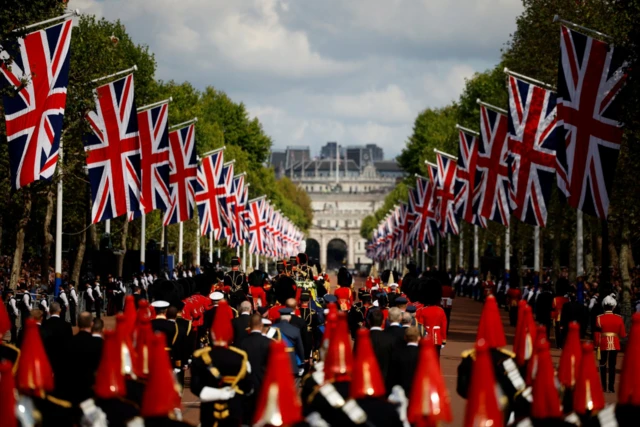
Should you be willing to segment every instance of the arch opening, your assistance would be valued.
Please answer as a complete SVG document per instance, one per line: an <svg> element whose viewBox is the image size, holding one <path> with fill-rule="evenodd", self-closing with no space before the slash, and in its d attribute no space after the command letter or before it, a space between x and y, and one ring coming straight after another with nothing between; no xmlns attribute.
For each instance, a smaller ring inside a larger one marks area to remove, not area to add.
<svg viewBox="0 0 640 427"><path fill-rule="evenodd" d="M306 248L305 252L307 255L310 261L314 259L317 263L320 258L320 245L318 241L314 239L310 238L306 239Z"/></svg>
<svg viewBox="0 0 640 427"><path fill-rule="evenodd" d="M345 241L341 239L336 238L329 241L327 248L327 270L337 269L343 266L346 266L347 261L348 251L347 245Z"/></svg>

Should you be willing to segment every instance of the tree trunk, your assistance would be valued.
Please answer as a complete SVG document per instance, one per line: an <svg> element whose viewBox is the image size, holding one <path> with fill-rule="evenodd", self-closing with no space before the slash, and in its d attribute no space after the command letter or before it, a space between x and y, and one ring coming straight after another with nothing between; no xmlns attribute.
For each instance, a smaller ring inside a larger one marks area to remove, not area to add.
<svg viewBox="0 0 640 427"><path fill-rule="evenodd" d="M622 283L623 295L620 315L621 314L625 322L626 331L629 331L631 326L631 318L632 314L631 301L632 284L629 272L629 260L630 256L629 237L630 234L628 225L626 220L623 220L621 246L619 261L620 262L619 266Z"/></svg>
<svg viewBox="0 0 640 427"><path fill-rule="evenodd" d="M16 290L19 279L20 279L22 259L24 247L25 230L29 222L30 218L32 202L31 197L31 193L29 189L23 189L23 214L18 224L18 228L16 236L16 248L14 253L12 270L10 280L10 288Z"/></svg>
<svg viewBox="0 0 640 427"><path fill-rule="evenodd" d="M127 248L126 246L128 231L129 222L125 216L124 220L124 224L121 236L121 249L122 253L118 257L118 276L122 278L123 266Z"/></svg>
<svg viewBox="0 0 640 427"><path fill-rule="evenodd" d="M570 253L568 269L569 271L569 281L572 283L576 281L577 271L577 257L576 253L577 249L575 234L572 233L571 235Z"/></svg>
<svg viewBox="0 0 640 427"><path fill-rule="evenodd" d="M587 281L591 282L594 278L594 268L593 245L593 236L592 229L593 227L590 221L586 221L587 226L584 235L584 255L585 277Z"/></svg>
<svg viewBox="0 0 640 427"><path fill-rule="evenodd" d="M99 244L98 235L97 231L96 224L92 224L89 228L90 236L90 247L95 250L99 248Z"/></svg>
<svg viewBox="0 0 640 427"><path fill-rule="evenodd" d="M553 231L552 256L552 282L555 283L558 279L561 267L560 256L561 251L562 233L562 221L560 218L556 218L554 222Z"/></svg>
<svg viewBox="0 0 640 427"><path fill-rule="evenodd" d="M86 227L86 216L82 223L82 227L84 231L80 234L80 241L78 245L76 256L74 263L71 279L76 285L80 285L80 279L81 269L86 249L87 232Z"/></svg>
<svg viewBox="0 0 640 427"><path fill-rule="evenodd" d="M612 266L619 265L619 258L618 253L613 242L611 240L608 245L609 257L609 265L606 266L603 264L602 268L605 269L609 270L609 267Z"/></svg>
<svg viewBox="0 0 640 427"><path fill-rule="evenodd" d="M44 242L42 252L42 257L41 274L43 278L48 278L49 274L50 258L52 245L54 241L54 236L50 233L50 228L54 210L55 199L54 194L55 185L52 184L48 186L47 196L47 204L43 228L44 234Z"/></svg>

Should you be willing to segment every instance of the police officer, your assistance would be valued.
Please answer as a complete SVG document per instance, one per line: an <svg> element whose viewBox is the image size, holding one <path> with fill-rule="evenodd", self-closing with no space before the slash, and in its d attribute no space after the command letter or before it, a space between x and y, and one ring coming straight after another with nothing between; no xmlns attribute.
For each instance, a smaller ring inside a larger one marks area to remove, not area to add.
<svg viewBox="0 0 640 427"><path fill-rule="evenodd" d="M14 296L13 290L9 289L5 292L5 296L6 306L7 310L11 324L11 336L10 343L17 343L17 319L20 312L17 305L16 299Z"/></svg>
<svg viewBox="0 0 640 427"><path fill-rule="evenodd" d="M59 289L59 293L58 297L56 297L55 301L59 303L61 308L61 310L60 317L64 320L66 319L66 315L69 304L68 298L65 290L64 286Z"/></svg>

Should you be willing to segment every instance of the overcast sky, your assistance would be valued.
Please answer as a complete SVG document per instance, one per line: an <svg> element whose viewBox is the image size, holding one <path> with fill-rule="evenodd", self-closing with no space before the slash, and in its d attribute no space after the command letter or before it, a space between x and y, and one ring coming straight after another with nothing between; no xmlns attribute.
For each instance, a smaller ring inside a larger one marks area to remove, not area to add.
<svg viewBox="0 0 640 427"><path fill-rule="evenodd" d="M494 65L499 60L500 50L515 28L515 18L522 10L521 0L96 0L70 0L70 7L113 20L120 19L136 42L147 44L155 54L158 65L157 77L164 80L189 81L200 89L210 85L228 93L234 101L243 101L252 116L257 116L272 139L276 149L292 145L310 146L315 155L326 141L337 141L343 145L375 143L384 148L386 157L397 156L410 134L415 117L423 108L443 106L458 97L467 78Z"/></svg>

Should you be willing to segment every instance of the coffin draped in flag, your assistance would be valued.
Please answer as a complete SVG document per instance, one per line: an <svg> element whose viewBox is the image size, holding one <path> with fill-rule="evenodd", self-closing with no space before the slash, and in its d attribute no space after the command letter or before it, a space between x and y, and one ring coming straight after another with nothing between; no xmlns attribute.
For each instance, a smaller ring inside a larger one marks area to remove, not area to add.
<svg viewBox="0 0 640 427"><path fill-rule="evenodd" d="M422 177L417 177L416 182L416 188L410 191L410 200L414 207L416 217L410 233L410 239L416 243L422 250L427 250L428 246L435 246L435 230L437 230L437 225L435 221L435 207L433 199L434 191L434 187L432 182Z"/></svg>
<svg viewBox="0 0 640 427"><path fill-rule="evenodd" d="M437 152L437 177L435 189L436 215L436 221L438 225L441 236L443 237L448 233L457 235L459 231L457 219L455 213L455 180L457 164L455 160Z"/></svg>
<svg viewBox="0 0 640 427"><path fill-rule="evenodd" d="M202 159L201 163L198 167L196 193L195 198L198 208L201 235L206 235L213 231L221 231L223 222L219 200L219 196L226 196L226 190L224 186L218 184L221 176L224 162L223 150L220 150Z"/></svg>
<svg viewBox="0 0 640 427"><path fill-rule="evenodd" d="M92 224L140 210L140 147L134 93L134 84L133 75L131 74L123 78L95 89L96 111L89 112L87 119L92 130L85 138L84 147L87 154L87 163L92 199Z"/></svg>
<svg viewBox="0 0 640 427"><path fill-rule="evenodd" d="M170 151L170 174L171 204L169 208L165 213L164 222L165 226L171 224L178 223L189 220L193 217L193 211L195 204L195 193L197 182L197 172L198 166L197 162L195 138L195 125L192 124L169 133Z"/></svg>
<svg viewBox="0 0 640 427"><path fill-rule="evenodd" d="M265 208L266 202L263 198L249 201L248 207L248 211L246 216L246 220L250 242L249 251L253 254L263 254L265 251L264 233L267 225L267 213Z"/></svg>
<svg viewBox="0 0 640 427"><path fill-rule="evenodd" d="M558 171L557 181L560 189L568 199L569 205L602 219L607 219L610 195L622 136L622 127L618 119L619 103L616 99L626 80L624 57L619 49L615 49L608 44L562 26L561 31L561 49L558 82L558 124L564 129L564 140L558 143L557 157Z"/></svg>
<svg viewBox="0 0 640 427"><path fill-rule="evenodd" d="M143 207L142 212L147 214L156 209L166 211L171 203L171 196L169 187L170 175L169 152L168 109L168 103L164 104L142 111L137 114L141 155L141 199Z"/></svg>
<svg viewBox="0 0 640 427"><path fill-rule="evenodd" d="M11 52L12 61L9 65L1 64L1 87L13 86L17 90L15 94L3 96L7 139L9 146L9 158L11 173L11 184L13 189L19 189L37 180L51 178L54 174L58 156L62 125L66 102L69 67L69 51L72 29L72 21L68 20L51 27L30 33L17 41L19 51ZM9 52L2 52L3 57Z"/></svg>
<svg viewBox="0 0 640 427"><path fill-rule="evenodd" d="M509 101L509 155L510 199L513 215L525 223L545 227L547 218L547 205L553 184L556 167L557 124L556 107L556 95L552 92L509 75L508 85Z"/></svg>
<svg viewBox="0 0 640 427"><path fill-rule="evenodd" d="M479 142L476 136L460 128L459 133L459 146L457 163L455 181L455 198L454 202L457 215L468 223L486 228L486 220L479 215L479 198L477 195L479 187L479 174L477 171L478 149Z"/></svg>
<svg viewBox="0 0 640 427"><path fill-rule="evenodd" d="M509 226L510 213L509 196L508 145L507 131L508 127L508 120L506 115L496 112L481 104L480 109L480 119L481 137L478 149L477 169L480 173L478 196L479 207L481 216L497 222L505 226Z"/></svg>

